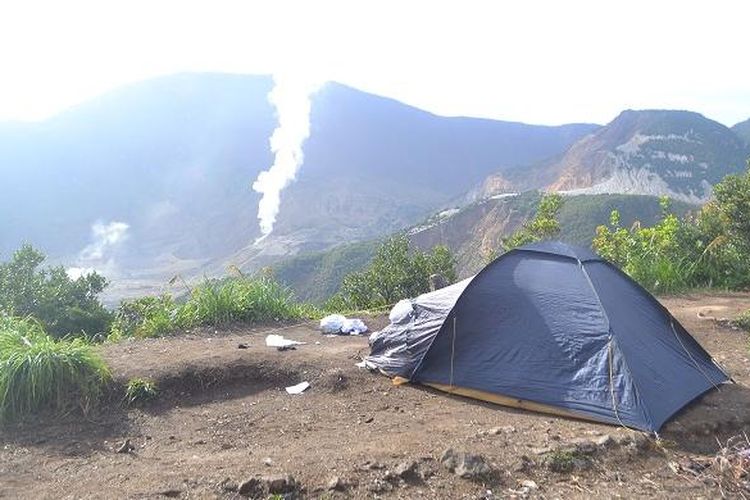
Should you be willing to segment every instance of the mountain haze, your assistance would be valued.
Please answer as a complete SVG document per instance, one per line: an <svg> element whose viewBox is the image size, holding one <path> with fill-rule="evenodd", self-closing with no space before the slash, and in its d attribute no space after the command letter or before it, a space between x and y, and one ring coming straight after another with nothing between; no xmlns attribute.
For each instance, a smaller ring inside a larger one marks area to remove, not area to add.
<svg viewBox="0 0 750 500"><path fill-rule="evenodd" d="M129 226L124 237L109 245L93 265L116 263L118 278L164 277L171 273L223 272L229 262L251 270L285 255L328 248L342 242L374 237L412 224L454 199L492 172L527 166L563 152L569 145L599 127L585 124L550 127L481 119L437 116L401 103L331 82L313 95L310 138L305 145L305 161L296 182L282 193L282 204L274 233L259 245L252 245L259 232L257 222L258 195L249 188L258 173L272 164L268 140L277 123L267 96L273 85L271 77L221 74L181 74L141 82L114 91L39 123L0 123L0 182L8 188L0 201L0 254L6 255L24 241L33 242L59 263L76 264L83 249L92 244L92 224L119 221Z"/></svg>

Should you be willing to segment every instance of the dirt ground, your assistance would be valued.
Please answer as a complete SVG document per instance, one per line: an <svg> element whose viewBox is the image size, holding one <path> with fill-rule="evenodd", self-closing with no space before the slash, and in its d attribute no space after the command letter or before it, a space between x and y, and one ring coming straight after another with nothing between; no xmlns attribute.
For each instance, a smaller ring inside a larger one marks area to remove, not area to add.
<svg viewBox="0 0 750 500"><path fill-rule="evenodd" d="M325 337L311 323L274 332L308 344L283 353L264 345L265 336L275 328L238 327L224 331L202 330L177 337L105 345L100 349L120 384L132 377L153 378L161 391L156 401L140 409L127 409L115 395L106 408L84 417L33 421L0 431L0 498L238 498L237 485L254 477L291 474L303 498L498 498L526 496L544 498L718 497L723 490L683 472L680 465L714 455L721 441L750 430L750 365L747 336L712 318L731 318L750 307L750 294L696 294L662 299L665 305L737 381L694 402L665 426L657 443L627 429L517 410L451 396L418 386L393 386L389 379L354 366L359 356L368 353L367 337ZM440 464L440 457L447 448L483 456L495 472L477 480L459 478ZM552 472L547 457L580 440L600 443L588 459L563 472ZM312 387L301 395L288 395L283 387L307 380ZM367 318L371 328L383 327L385 319ZM134 446L132 452L116 453L127 439ZM338 477L339 490L328 487ZM731 497L739 492L723 491Z"/></svg>

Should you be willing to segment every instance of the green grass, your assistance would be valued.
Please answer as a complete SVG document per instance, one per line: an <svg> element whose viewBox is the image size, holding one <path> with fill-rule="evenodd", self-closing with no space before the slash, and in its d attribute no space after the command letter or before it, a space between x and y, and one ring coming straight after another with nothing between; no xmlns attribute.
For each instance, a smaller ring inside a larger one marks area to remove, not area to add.
<svg viewBox="0 0 750 500"><path fill-rule="evenodd" d="M239 277L206 280L192 289L189 295L181 304L168 295L156 297L145 297L122 303L116 314L109 339L115 341L125 337L155 337L202 325L218 326L236 322L274 322L317 318L323 314L316 306L297 302L289 289L268 276L252 277Z"/></svg>
<svg viewBox="0 0 750 500"><path fill-rule="evenodd" d="M40 324L32 320L0 317L0 421L13 421L41 411L61 413L77 408L86 412L97 400L110 375L103 361L86 341L80 338L69 340L56 340L46 334Z"/></svg>
<svg viewBox="0 0 750 500"><path fill-rule="evenodd" d="M125 400L130 405L138 405L146 402L155 399L158 393L156 384L151 380L140 378L134 378L129 380L126 389Z"/></svg>
<svg viewBox="0 0 750 500"><path fill-rule="evenodd" d="M577 468L584 468L591 463L591 458L575 450L555 450L545 457L545 463L550 471L561 473L567 473L572 471Z"/></svg>

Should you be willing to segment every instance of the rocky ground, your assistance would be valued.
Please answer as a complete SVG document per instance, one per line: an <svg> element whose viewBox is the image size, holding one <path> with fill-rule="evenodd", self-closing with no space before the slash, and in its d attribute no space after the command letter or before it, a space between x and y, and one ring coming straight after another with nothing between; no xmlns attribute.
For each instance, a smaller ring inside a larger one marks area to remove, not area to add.
<svg viewBox="0 0 750 500"><path fill-rule="evenodd" d="M750 365L747 336L722 321L750 307L750 294L698 294L663 299L664 303L738 382L707 394L665 425L659 442L632 430L506 408L449 395L417 386L393 386L388 379L353 366L368 350L366 337L324 337L310 323L284 329L239 327L220 331L209 329L169 338L105 345L101 349L120 384L135 376L156 380L160 396L142 408L127 408L116 394L106 408L83 418L72 415L60 420L40 419L0 431L0 497L17 498L264 498L274 495L309 498L468 498L537 497L541 498L750 496L734 473L741 467L740 440L727 441L750 430ZM281 352L263 345L268 332L307 342L295 350ZM283 388L307 380L312 386L302 395L288 395ZM368 318L371 327L383 326L383 318Z"/></svg>

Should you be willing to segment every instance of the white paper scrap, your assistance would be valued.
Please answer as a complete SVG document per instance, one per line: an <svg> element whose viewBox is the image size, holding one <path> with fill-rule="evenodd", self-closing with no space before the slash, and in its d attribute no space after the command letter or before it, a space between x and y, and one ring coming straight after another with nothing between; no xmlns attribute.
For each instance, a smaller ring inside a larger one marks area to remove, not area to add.
<svg viewBox="0 0 750 500"><path fill-rule="evenodd" d="M310 384L306 381L305 381L298 384L291 386L285 388L287 393L292 394L300 394L310 387Z"/></svg>

